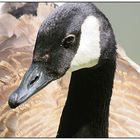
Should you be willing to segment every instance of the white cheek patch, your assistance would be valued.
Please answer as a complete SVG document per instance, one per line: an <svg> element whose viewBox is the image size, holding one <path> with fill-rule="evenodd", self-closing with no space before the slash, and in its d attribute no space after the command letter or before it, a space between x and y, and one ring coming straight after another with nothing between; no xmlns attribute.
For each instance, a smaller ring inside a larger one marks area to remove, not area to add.
<svg viewBox="0 0 140 140"><path fill-rule="evenodd" d="M99 22L97 18L93 16L88 16L83 23L81 27L81 32L80 43L76 54L73 59L71 63L70 71L73 71L84 68L91 67L97 64L100 54L100 37L99 26Z"/></svg>

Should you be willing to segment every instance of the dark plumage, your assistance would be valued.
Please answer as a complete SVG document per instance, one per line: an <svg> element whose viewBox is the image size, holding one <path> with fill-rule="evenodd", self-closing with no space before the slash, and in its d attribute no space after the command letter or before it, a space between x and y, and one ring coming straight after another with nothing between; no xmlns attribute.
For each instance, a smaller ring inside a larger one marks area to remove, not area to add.
<svg viewBox="0 0 140 140"><path fill-rule="evenodd" d="M98 60L97 65L93 66L89 68L83 68L73 72L72 75L69 90L67 101L63 111L57 137L108 137L108 120L110 100L112 95L112 90L113 84L114 74L116 67L116 44L114 34L110 24L108 20L104 15L94 4L90 3L75 3L73 4L69 3L57 8L53 11L43 23L40 28L36 40L32 63L29 69L26 73L19 87L13 93L9 99L9 104L11 108L15 108L52 81L62 77L71 66L71 62L75 59L75 55L79 53L79 47L81 40L81 34L83 34L81 29L84 22L88 16L92 16L99 21L99 39L100 55ZM92 37L95 38L96 34ZM85 55L80 57L86 57Z"/></svg>
<svg viewBox="0 0 140 140"><path fill-rule="evenodd" d="M15 109L10 109L7 103L8 97L11 93L19 84L25 72L28 68L31 62L32 52L35 42L37 32L42 21L46 18L48 14L53 8L53 4L39 3L37 10L37 16L27 15L25 14L18 19L6 13L15 7L18 11L18 7L21 7L25 5L25 3L19 3L6 3L1 7L0 24L0 80L0 137L56 137L57 132L59 124L60 118L67 96L69 86L69 82L71 74L69 72L65 74L62 78L51 83L26 102L20 106ZM139 105L140 101L140 67L131 60L119 46L117 46L117 51L118 55L117 60L117 64L113 88L113 94L112 94L109 114L109 137L140 137L140 109Z"/></svg>

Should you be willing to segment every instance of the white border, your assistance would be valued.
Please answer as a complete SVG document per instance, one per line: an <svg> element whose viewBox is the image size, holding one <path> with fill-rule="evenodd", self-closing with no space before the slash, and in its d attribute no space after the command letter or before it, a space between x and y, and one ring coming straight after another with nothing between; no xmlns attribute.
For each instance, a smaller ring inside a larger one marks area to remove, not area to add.
<svg viewBox="0 0 140 140"><path fill-rule="evenodd" d="M114 2L112 3L119 2L132 2L130 3L140 2L140 0L133 0L135 1L129 0L54 0L56 1L50 0L2 0L1 2L0 0L0 4L2 2L63 2L61 3L68 2Z"/></svg>
<svg viewBox="0 0 140 140"><path fill-rule="evenodd" d="M118 2L122 3L124 2L127 3L131 3L140 2L140 0L133 0L135 1L129 0L54 0L56 1L48 0L39 0L41 1L37 0L4 0L0 1L0 9L1 7L2 6L4 2L54 2L59 4L59 3L74 2L102 2L106 3L109 2L116 3L114 2L120 3ZM137 137L132 138L130 137L119 138L119 137L114 138L116 137L112 138L102 138L104 139L98 138L91 138L94 140L101 140L99 139L104 140L106 139L107 140L111 139L114 140L114 139L115 138L117 140L117 139L121 140L125 140L123 139L125 138L126 140L130 138L131 140L135 140ZM21 140L21 138L24 139L28 140L35 139L48 139L48 138L41 137L35 138L37 137L32 138L24 137L19 138L17 137L14 138L10 137L9 136L10 140ZM54 140L56 140L56 138L49 138L49 139ZM0 140L4 140L6 139L1 137ZM84 140L89 140L88 138L84 138ZM67 138L65 138L61 139L64 140ZM58 138L60 139L62 138ZM78 137L77 139L79 139Z"/></svg>

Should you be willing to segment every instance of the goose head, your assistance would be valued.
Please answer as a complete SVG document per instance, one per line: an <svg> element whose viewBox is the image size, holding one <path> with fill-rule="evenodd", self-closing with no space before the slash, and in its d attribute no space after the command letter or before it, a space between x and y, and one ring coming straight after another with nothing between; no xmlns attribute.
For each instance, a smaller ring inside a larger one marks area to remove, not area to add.
<svg viewBox="0 0 140 140"><path fill-rule="evenodd" d="M38 32L34 50L32 63L29 69L25 74L18 88L10 95L9 100L9 104L11 108L15 108L19 105L24 102L30 97L36 93L51 82L62 77L67 71L73 72L85 68L89 68L100 64L101 60L113 59L115 52L115 41L112 29L110 24L106 18L93 4L89 3L78 3L73 4L69 3L70 4L65 4L55 9L47 18L42 24Z"/></svg>

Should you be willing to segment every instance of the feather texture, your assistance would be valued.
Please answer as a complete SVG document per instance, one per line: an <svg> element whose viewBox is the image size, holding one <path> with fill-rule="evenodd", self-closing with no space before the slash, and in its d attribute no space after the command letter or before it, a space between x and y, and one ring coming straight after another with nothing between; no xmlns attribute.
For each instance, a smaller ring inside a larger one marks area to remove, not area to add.
<svg viewBox="0 0 140 140"><path fill-rule="evenodd" d="M16 89L20 82L25 72L29 66L31 62L33 49L38 29L45 16L44 11L42 16L23 15L18 19L9 14L5 13L0 15L0 81L0 137L55 137L57 132L61 114L67 97L67 93L70 79L70 73L66 73L64 77L58 80L53 82L46 87L23 104L15 109L10 109L7 103L8 97L12 91ZM140 136L140 109L139 105L140 101L140 67L133 62L130 58L128 58L122 48L118 47L117 69L115 74L113 94L110 107L109 128L109 137L136 137ZM47 5L49 9L47 12L51 11L52 5Z"/></svg>

